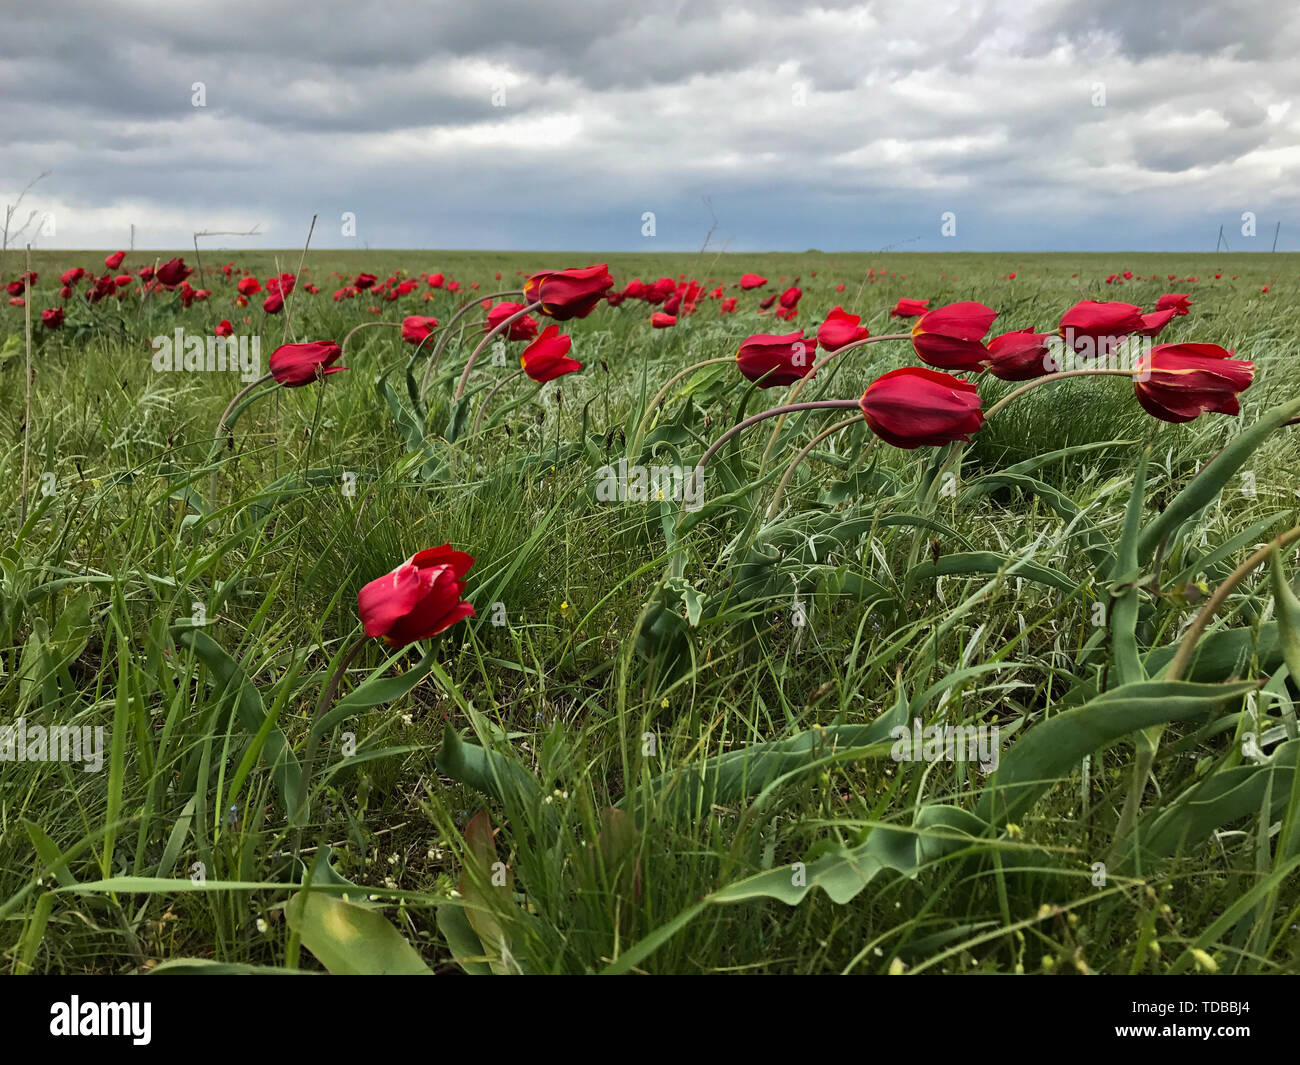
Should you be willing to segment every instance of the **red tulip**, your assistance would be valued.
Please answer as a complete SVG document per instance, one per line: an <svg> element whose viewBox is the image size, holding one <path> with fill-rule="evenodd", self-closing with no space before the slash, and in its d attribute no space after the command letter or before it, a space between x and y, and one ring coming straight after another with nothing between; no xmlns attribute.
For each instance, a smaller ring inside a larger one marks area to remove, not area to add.
<svg viewBox="0 0 1300 1065"><path fill-rule="evenodd" d="M227 337L232 336L234 332L232 323L228 320L221 320L214 329L214 335L218 337Z"/></svg>
<svg viewBox="0 0 1300 1065"><path fill-rule="evenodd" d="M836 306L829 313L817 333L818 346L828 351L833 351L850 344L869 337L869 329L860 326L860 316L847 313L840 306Z"/></svg>
<svg viewBox="0 0 1300 1065"><path fill-rule="evenodd" d="M1186 294L1167 294L1159 297L1155 304L1155 310L1160 311L1172 308L1177 316L1184 316L1189 314L1189 310L1193 303Z"/></svg>
<svg viewBox="0 0 1300 1065"><path fill-rule="evenodd" d="M528 376L538 383L545 383L559 377L582 369L582 364L568 357L573 339L567 335L558 335L558 325L549 325L540 336L525 348L521 355L521 365Z"/></svg>
<svg viewBox="0 0 1300 1065"><path fill-rule="evenodd" d="M312 342L282 345L273 352L269 361L270 370L275 380L286 387L300 387L311 383L319 377L343 371L346 367L332 365L342 354L341 348L333 341Z"/></svg>
<svg viewBox="0 0 1300 1065"><path fill-rule="evenodd" d="M65 313L62 307L47 309L41 312L42 323L47 330L58 330L64 323Z"/></svg>
<svg viewBox="0 0 1300 1065"><path fill-rule="evenodd" d="M978 370L988 356L988 351L981 342L999 313L984 305L970 300L944 306L927 313L917 321L912 331L913 346L919 358L931 365L950 370Z"/></svg>
<svg viewBox="0 0 1300 1065"><path fill-rule="evenodd" d="M173 288L188 277L194 271L186 266L182 258L174 258L159 266L153 274L159 282L168 288Z"/></svg>
<svg viewBox="0 0 1300 1065"><path fill-rule="evenodd" d="M430 288L438 289L444 285L445 277L443 273L435 273L430 275L426 278L426 282Z"/></svg>
<svg viewBox="0 0 1300 1065"><path fill-rule="evenodd" d="M587 317L614 284L606 263L585 268L538 272L528 278L523 289L526 298L530 303L540 301L542 313L559 321Z"/></svg>
<svg viewBox="0 0 1300 1065"><path fill-rule="evenodd" d="M677 318L671 314L660 312L656 312L651 315L651 324L654 329L662 329L671 327L677 325Z"/></svg>
<svg viewBox="0 0 1300 1065"><path fill-rule="evenodd" d="M464 577L475 561L471 556L453 549L447 544L419 552L390 573L363 586L357 596L358 609L366 636L383 638L390 647L399 648L436 635L464 618L474 616L473 605L460 599L465 587Z"/></svg>
<svg viewBox="0 0 1300 1065"><path fill-rule="evenodd" d="M991 340L987 347L988 354L986 364L993 375L1001 380L1018 381L1029 380L1045 375L1051 371L1048 365L1048 341L1053 334L1035 333L1030 327L1022 330L1005 333Z"/></svg>
<svg viewBox="0 0 1300 1065"><path fill-rule="evenodd" d="M1159 335L1177 313L1173 307L1164 309L1141 315L1142 327L1136 331L1136 335L1146 337L1154 337Z"/></svg>
<svg viewBox="0 0 1300 1065"><path fill-rule="evenodd" d="M744 273L740 279L740 286L742 290L749 290L761 287L767 283L767 279L754 273Z"/></svg>
<svg viewBox="0 0 1300 1065"><path fill-rule="evenodd" d="M906 367L885 374L871 383L861 398L860 405L867 424L876 435L893 446L908 450L923 446L937 446L958 440L969 441L970 434L979 430L984 422L978 392L972 384L947 374L919 367Z"/></svg>
<svg viewBox="0 0 1300 1065"><path fill-rule="evenodd" d="M524 305L516 302L504 301L497 304L488 311L484 325L485 332L490 332L507 319L525 309ZM530 315L524 315L509 326L506 335L507 339L513 341L531 341L537 336L538 322Z"/></svg>
<svg viewBox="0 0 1300 1065"><path fill-rule="evenodd" d="M1255 366L1252 362L1231 358L1233 352L1212 344L1180 343L1158 345L1138 361L1134 387L1137 400L1148 413L1164 421L1179 423L1191 421L1207 410L1236 416L1239 412L1238 394L1251 385Z"/></svg>
<svg viewBox="0 0 1300 1065"><path fill-rule="evenodd" d="M359 291L363 291L372 288L376 283L378 279L376 275L365 273L361 273L354 279L352 287Z"/></svg>
<svg viewBox="0 0 1300 1065"><path fill-rule="evenodd" d="M1076 352L1092 356L1106 356L1112 353L1126 337L1144 328L1140 308L1132 304L1117 302L1082 301L1065 312L1061 319L1059 333Z"/></svg>
<svg viewBox="0 0 1300 1065"><path fill-rule="evenodd" d="M787 310L792 309L796 307L802 295L802 290L796 286L792 286L781 294L779 302L781 306Z"/></svg>
<svg viewBox="0 0 1300 1065"><path fill-rule="evenodd" d="M929 300L919 300L900 298L895 306L890 312L890 318L900 318L917 317L927 313Z"/></svg>
<svg viewBox="0 0 1300 1065"><path fill-rule="evenodd" d="M284 295L278 291L272 293L266 297L263 303L263 310L268 314L274 314L278 313L283 309L284 301Z"/></svg>
<svg viewBox="0 0 1300 1065"><path fill-rule="evenodd" d="M720 313L725 314L735 313L737 309L738 301L736 297L730 297L721 301L719 308Z"/></svg>
<svg viewBox="0 0 1300 1065"><path fill-rule="evenodd" d="M737 362L740 372L750 381L757 382L760 388L769 388L791 384L809 374L812 369L817 343L816 337L805 337L802 330L784 335L756 334L746 339L740 346L737 353Z"/></svg>
<svg viewBox="0 0 1300 1065"><path fill-rule="evenodd" d="M236 286L238 292L244 296L250 296L261 291L261 286L256 277L242 277Z"/></svg>
<svg viewBox="0 0 1300 1065"><path fill-rule="evenodd" d="M123 251L117 251L107 256L104 261L106 267L110 272L118 269L125 258L126 253Z"/></svg>
<svg viewBox="0 0 1300 1065"><path fill-rule="evenodd" d="M70 286L76 284L85 274L85 269L78 267L65 271L60 280L64 286Z"/></svg>
<svg viewBox="0 0 1300 1065"><path fill-rule="evenodd" d="M432 317L408 316L403 320L401 330L402 339L409 344L418 345L428 337L439 324L437 319Z"/></svg>

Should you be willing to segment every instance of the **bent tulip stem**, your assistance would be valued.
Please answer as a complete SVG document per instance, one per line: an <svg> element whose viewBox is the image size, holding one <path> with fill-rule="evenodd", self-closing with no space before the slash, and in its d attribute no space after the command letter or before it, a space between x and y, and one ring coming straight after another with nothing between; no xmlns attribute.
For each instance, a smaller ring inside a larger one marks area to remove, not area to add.
<svg viewBox="0 0 1300 1065"><path fill-rule="evenodd" d="M450 335L450 327L475 306L480 306L484 300L491 300L514 295L522 295L521 290L506 290L473 298L458 308L443 326L436 341L420 387L420 394L422 398L426 392L432 375L435 371Z"/></svg>
<svg viewBox="0 0 1300 1065"><path fill-rule="evenodd" d="M884 334L867 338L847 344L827 353L826 357L818 364L814 358L813 370L823 370L834 358L848 351L874 343L885 341L910 339L911 333L905 334ZM760 476L777 441L785 420L783 416L774 427L760 462ZM805 384L813 376L811 372L793 385L788 397L789 402L796 401Z"/></svg>
<svg viewBox="0 0 1300 1065"><path fill-rule="evenodd" d="M384 321L362 322L352 328L344 338L341 345L341 357L346 355L347 346L349 341L354 334L363 329L379 326L383 326L400 328L402 323L397 323Z"/></svg>
<svg viewBox="0 0 1300 1065"><path fill-rule="evenodd" d="M836 423L819 433L798 453L789 465L777 486L766 516L769 521L773 519L778 511L783 491L797 468L818 444L836 432L860 422L861 418L856 416Z"/></svg>
<svg viewBox="0 0 1300 1065"><path fill-rule="evenodd" d="M494 338L506 330L517 320L540 308L542 304L540 300L526 306L500 323L486 334L471 354L460 379L454 397L454 401L459 401L463 396L471 372L475 363L482 353Z"/></svg>
<svg viewBox="0 0 1300 1065"><path fill-rule="evenodd" d="M525 373L522 368L506 377L493 387L480 405L471 430L471 437L477 433L488 405L497 393L505 386Z"/></svg>
<svg viewBox="0 0 1300 1065"><path fill-rule="evenodd" d="M1114 369L1078 369L1049 374L1029 381L1017 388L993 405L984 415L985 422L1014 400L1025 393L1046 383L1069 378L1085 376L1122 376L1130 378L1134 377L1137 371Z"/></svg>
<svg viewBox="0 0 1300 1065"><path fill-rule="evenodd" d="M227 420L241 401L258 386L273 378L273 374L269 372L250 383L234 397L220 418L214 436L214 448L218 445L222 437Z"/></svg>

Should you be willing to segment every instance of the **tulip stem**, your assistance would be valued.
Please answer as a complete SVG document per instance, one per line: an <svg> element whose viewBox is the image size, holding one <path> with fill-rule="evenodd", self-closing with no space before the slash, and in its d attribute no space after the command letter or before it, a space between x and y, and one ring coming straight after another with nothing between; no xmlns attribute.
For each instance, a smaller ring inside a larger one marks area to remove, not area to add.
<svg viewBox="0 0 1300 1065"><path fill-rule="evenodd" d="M302 829L301 818L309 807L308 799L311 777L321 736L317 726L329 706L333 703L344 675L353 660L368 641L368 637L363 633L343 654L321 693L313 713L301 771L299 789L293 819L300 835Z"/></svg>
<svg viewBox="0 0 1300 1065"><path fill-rule="evenodd" d="M814 437L795 457L789 465L777 486L766 516L769 521L773 519L778 511L781 498L785 487L797 468L811 452L817 444L838 431L856 424L862 419L858 416L854 416L832 425Z"/></svg>
<svg viewBox="0 0 1300 1065"><path fill-rule="evenodd" d="M859 399L827 400L786 404L757 413L732 426L709 447L697 464L696 476L700 475L708 463L729 440L746 429L766 419L804 410L833 409L846 409L859 407Z"/></svg>
<svg viewBox="0 0 1300 1065"><path fill-rule="evenodd" d="M491 300L513 295L522 295L521 290L507 290L480 296L469 300L456 310L450 318L443 325L430 357L420 388L421 397L423 397L428 388L431 377L438 364L450 334L450 327L472 308L481 305L484 300Z"/></svg>
<svg viewBox="0 0 1300 1065"><path fill-rule="evenodd" d="M214 449L219 443L223 435L227 420L237 406L253 389L271 379L273 375L269 372L250 383L235 396L223 413L219 420L216 432L214 436Z"/></svg>
<svg viewBox="0 0 1300 1065"><path fill-rule="evenodd" d="M865 338L842 346L828 353L819 365L814 358L814 370L822 369L837 356L855 348L882 341L910 339L911 334L884 334ZM784 416L774 427L760 462L760 474L772 452L784 423ZM811 372L794 384L788 397L789 402L796 401L805 384L812 376Z"/></svg>
<svg viewBox="0 0 1300 1065"><path fill-rule="evenodd" d="M353 335L360 330L367 328L379 326L396 327L400 328L401 323L397 323L385 321L373 321L361 323L352 328L344 338L341 347L341 351L342 355L346 355L347 344Z"/></svg>
<svg viewBox="0 0 1300 1065"><path fill-rule="evenodd" d="M1114 369L1078 369L1049 374L1029 381L1013 391L993 405L984 415L985 422L1019 396L1039 386L1056 380L1084 376L1100 376L1104 375L1134 377L1138 371Z"/></svg>
<svg viewBox="0 0 1300 1065"><path fill-rule="evenodd" d="M500 323L486 334L471 354L460 379L454 397L454 401L459 401L463 396L471 372L475 363L490 342L517 320L540 308L542 304L540 300L527 305L522 309Z"/></svg>
<svg viewBox="0 0 1300 1065"><path fill-rule="evenodd" d="M686 368L669 379L648 404L638 424L633 440L634 446L629 452L635 462L635 456L648 423L657 408L664 400L674 385L683 378L700 369L713 365L735 361L735 356L725 356L704 360Z"/></svg>
<svg viewBox="0 0 1300 1065"><path fill-rule="evenodd" d="M476 434L482 421L485 412L491 400L503 387L526 372L521 368L503 379L494 386L479 406L471 431L471 436Z"/></svg>

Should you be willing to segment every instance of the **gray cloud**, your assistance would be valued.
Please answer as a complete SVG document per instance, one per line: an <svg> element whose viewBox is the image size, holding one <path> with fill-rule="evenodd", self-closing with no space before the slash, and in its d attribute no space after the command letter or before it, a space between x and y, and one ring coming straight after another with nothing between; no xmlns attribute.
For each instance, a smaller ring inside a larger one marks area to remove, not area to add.
<svg viewBox="0 0 1300 1065"><path fill-rule="evenodd" d="M1294 219L1300 204L1300 66L1300 11L1270 6L1039 0L820 2L691 0L643 5L565 0L399 6L327 0L289 9L241 1L195 7L169 3L71 0L57 11L28 9L7 13L0 42L0 193L12 197L37 171L54 171L28 198L59 221L46 246L116 245L133 221L143 246L184 247L194 229L264 227L259 246L294 246L313 213L321 214L318 245L645 249L640 214L656 211L659 249L696 247L712 220L700 199L708 195L732 248L876 247L918 234L917 248L1064 247L1083 237L1118 247L1203 246L1203 232L1249 208L1264 218ZM940 240L938 215L959 211L959 238ZM346 210L358 215L357 238L343 237L336 219ZM205 107L191 106L194 82L205 85Z"/></svg>

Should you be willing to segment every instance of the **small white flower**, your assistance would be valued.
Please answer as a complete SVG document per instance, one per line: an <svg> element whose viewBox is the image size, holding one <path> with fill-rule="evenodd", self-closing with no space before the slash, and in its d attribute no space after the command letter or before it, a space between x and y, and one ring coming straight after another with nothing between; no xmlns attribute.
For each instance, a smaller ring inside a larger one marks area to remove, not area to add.
<svg viewBox="0 0 1300 1065"><path fill-rule="evenodd" d="M255 923L258 932L263 935L267 933L269 927L266 921L262 918L258 918Z"/></svg>

